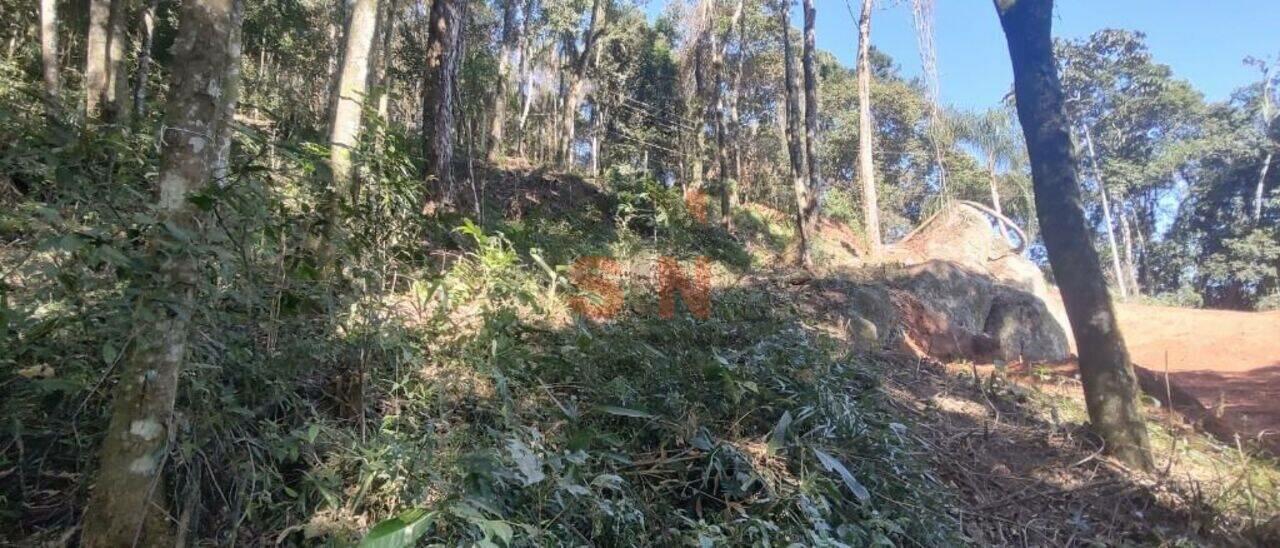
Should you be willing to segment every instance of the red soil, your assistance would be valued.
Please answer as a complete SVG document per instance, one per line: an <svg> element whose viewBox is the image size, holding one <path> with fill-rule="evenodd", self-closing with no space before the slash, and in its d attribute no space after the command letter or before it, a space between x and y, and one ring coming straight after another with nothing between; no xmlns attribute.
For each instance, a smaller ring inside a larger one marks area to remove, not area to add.
<svg viewBox="0 0 1280 548"><path fill-rule="evenodd" d="M1259 441L1280 456L1280 312L1258 313L1190 309L1117 303L1120 324L1134 363L1162 375L1167 368L1171 381L1189 392L1217 414L1224 417L1244 437Z"/></svg>

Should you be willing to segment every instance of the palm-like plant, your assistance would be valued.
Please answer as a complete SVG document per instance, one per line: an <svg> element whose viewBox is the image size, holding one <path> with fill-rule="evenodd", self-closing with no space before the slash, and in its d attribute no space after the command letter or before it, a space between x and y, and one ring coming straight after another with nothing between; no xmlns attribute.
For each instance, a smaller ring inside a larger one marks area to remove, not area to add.
<svg viewBox="0 0 1280 548"><path fill-rule="evenodd" d="M957 137L972 147L980 157L988 173L992 207L998 213L1003 214L999 185L1002 173L1020 170L1026 163L1025 145L1011 109L1005 105L979 113L963 113L956 118ZM1004 233L1005 227L1000 224L1000 230Z"/></svg>

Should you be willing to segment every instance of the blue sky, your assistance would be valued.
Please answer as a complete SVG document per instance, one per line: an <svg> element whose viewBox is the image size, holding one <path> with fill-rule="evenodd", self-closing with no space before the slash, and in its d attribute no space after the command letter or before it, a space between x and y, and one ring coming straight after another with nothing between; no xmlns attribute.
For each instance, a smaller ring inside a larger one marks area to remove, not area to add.
<svg viewBox="0 0 1280 548"><path fill-rule="evenodd" d="M1246 56L1270 57L1280 53L1280 0L1058 0L1054 24L1055 37L1082 38L1104 27L1143 31L1155 59L1172 67L1176 76L1189 81L1210 100L1225 100L1233 90L1258 80L1259 72L1241 63ZM942 99L945 103L964 108L983 108L995 105L1010 88L1012 80L1005 43L991 0L935 0L935 39ZM920 64L909 4L907 0L879 0L872 24L872 43L895 58L907 76L920 75ZM844 0L814 0L817 13L816 35L818 47L831 52L851 66L857 47L857 30ZM667 0L649 0L648 10L652 15L661 11ZM798 7L793 16L793 24L800 25L801 19ZM856 10L861 0L849 0Z"/></svg>

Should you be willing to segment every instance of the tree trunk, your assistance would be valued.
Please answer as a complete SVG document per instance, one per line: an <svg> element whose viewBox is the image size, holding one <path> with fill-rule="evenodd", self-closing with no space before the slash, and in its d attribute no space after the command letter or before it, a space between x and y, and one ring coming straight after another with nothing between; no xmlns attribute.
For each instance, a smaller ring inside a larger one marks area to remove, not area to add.
<svg viewBox="0 0 1280 548"><path fill-rule="evenodd" d="M355 0L348 22L342 68L338 80L338 95L331 124L329 164L331 177L330 198L336 204L338 193L350 192L354 179L354 166L352 162L352 151L358 144L362 123L363 108L368 91L370 60L377 31L377 22L379 10L378 0Z"/></svg>
<svg viewBox="0 0 1280 548"><path fill-rule="evenodd" d="M797 233L799 238L798 262L808 269L812 264L810 250L810 237L804 204L808 201L805 150L802 144L801 128L800 93L798 88L797 73L790 35L789 1L781 0L778 6L782 34L786 104L786 133L793 186L797 207L796 212Z"/></svg>
<svg viewBox="0 0 1280 548"><path fill-rule="evenodd" d="M40 31L42 70L45 98L47 102L47 109L51 116L56 112L60 89L60 75L58 53L58 29L57 0L40 0Z"/></svg>
<svg viewBox="0 0 1280 548"><path fill-rule="evenodd" d="M434 0L430 13L423 95L423 124L426 165L424 170L427 180L427 208L431 207L432 202L440 201L447 205L454 202L454 184L452 170L455 119L453 109L457 68L457 57L462 21L459 0Z"/></svg>
<svg viewBox="0 0 1280 548"><path fill-rule="evenodd" d="M992 207L997 214L1003 215L1000 196L998 188L998 179L996 158L994 153L988 153L987 166ZM998 222L997 225L1001 235L1007 242L1011 238L1008 229L1004 222Z"/></svg>
<svg viewBox="0 0 1280 548"><path fill-rule="evenodd" d="M1254 201L1254 219L1255 223L1260 223L1263 210L1263 205L1265 197L1265 184L1267 176L1273 157L1273 152L1267 152L1261 167L1258 182L1256 186Z"/></svg>
<svg viewBox="0 0 1280 548"><path fill-rule="evenodd" d="M1108 193L1096 157L1090 131L1087 126L1082 125L1081 129L1084 136L1092 170L1099 189L1101 204L1103 212L1105 228L1112 260L1113 273L1115 278L1115 282L1122 299L1127 299L1128 292L1121 264L1121 259L1116 240Z"/></svg>
<svg viewBox="0 0 1280 548"><path fill-rule="evenodd" d="M589 65L599 32L597 29L604 26L606 14L606 0L593 0L592 9L588 25L584 32L582 50L577 53L572 34L567 34L565 40L566 56L569 63L566 86L567 90L564 100L559 152L560 158L566 167L572 165L572 148L576 135L576 124L586 72Z"/></svg>
<svg viewBox="0 0 1280 548"><path fill-rule="evenodd" d="M870 37L873 0L863 0L859 22L859 47L857 77L859 112L859 177L862 189L864 230L867 242L867 252L873 257L879 255L882 242L878 211L878 200L873 159L873 129L870 94L871 78L870 57Z"/></svg>
<svg viewBox="0 0 1280 548"><path fill-rule="evenodd" d="M1262 109L1264 140L1268 149L1273 145L1270 143L1271 105L1270 97L1271 89L1270 67L1264 64L1262 92ZM1261 167L1254 198L1254 220L1255 224L1260 222L1263 209L1263 204L1265 197L1265 183L1273 156L1272 152L1268 151L1265 156Z"/></svg>
<svg viewBox="0 0 1280 548"><path fill-rule="evenodd" d="M138 56L138 66L133 97L133 109L135 118L140 119L145 118L146 112L146 100L154 40L155 21L159 0L150 0L143 14L143 34Z"/></svg>
<svg viewBox="0 0 1280 548"><path fill-rule="evenodd" d="M154 230L148 247L159 270L152 275L140 278L131 345L116 390L111 419L103 444L96 484L85 515L82 542L87 547L156 546L173 545L166 519L164 469L169 452L175 448L174 409L179 375L186 357L188 330L197 272L190 244L174 236L175 231L199 234L198 211L186 198L209 183L216 149L208 144L231 117L228 100L237 84L232 67L239 63L230 44L242 17L240 0L188 0L182 4L179 34L174 46L175 60L160 161L157 206L162 223L180 230Z"/></svg>
<svg viewBox="0 0 1280 548"><path fill-rule="evenodd" d="M129 0L112 0L109 15L108 61L105 107L108 121L120 124L129 123L131 99L129 95L129 82L126 69L128 37Z"/></svg>
<svg viewBox="0 0 1280 548"><path fill-rule="evenodd" d="M521 27L516 23L517 9L517 0L503 0L503 21L497 86L494 92L494 107L490 130L490 142L488 158L492 161L501 156L505 130L509 84L511 80L511 61L515 54L520 38Z"/></svg>
<svg viewBox="0 0 1280 548"><path fill-rule="evenodd" d="M528 59L531 50L533 13L535 5L534 0L526 0L522 14L521 29L521 38L518 42L517 56L519 60L520 90L522 105L520 118L518 126L520 132L516 137L518 154L523 157L525 146L525 129L532 102L533 86L533 74Z"/></svg>
<svg viewBox="0 0 1280 548"><path fill-rule="evenodd" d="M238 105L241 70L242 40L242 23L243 13L239 13L240 22L234 25L228 39L228 54L231 60L226 69L226 80L238 83L221 90L222 110L234 114ZM212 173L212 181L221 188L226 188L230 183L231 152L233 139L234 117L229 113L217 127L214 139L215 156ZM238 9L243 12L243 5ZM237 0L241 3L245 0Z"/></svg>
<svg viewBox="0 0 1280 548"><path fill-rule="evenodd" d="M719 46L715 43L714 24L710 32L712 40L711 48L713 52L713 68L715 79L713 92L715 96L715 124L717 143L717 161L719 169L721 224L726 230L733 230L732 207L734 188L734 182L730 174L728 146L730 139L725 115L726 101L724 86L724 59L730 39L741 20L744 6L744 0L739 0L732 15L729 28Z"/></svg>
<svg viewBox="0 0 1280 548"><path fill-rule="evenodd" d="M1103 438L1108 452L1132 466L1149 470L1152 464L1147 433L1138 400L1137 383L1107 289L1099 257L1092 243L1081 202L1076 156L1072 143L1054 58L1051 31L1053 0L994 0L1006 36L1014 73L1017 110L1029 152L1037 213L1045 246L1079 348L1079 367L1092 428Z"/></svg>
<svg viewBox="0 0 1280 548"><path fill-rule="evenodd" d="M1134 296L1141 295L1141 291L1138 281L1137 271L1135 265L1135 259L1134 246L1130 226L1123 202L1123 199L1119 199L1116 204L1118 209L1118 216L1124 253L1123 259L1124 263L1125 280Z"/></svg>
<svg viewBox="0 0 1280 548"><path fill-rule="evenodd" d="M96 121L102 114L103 103L107 96L109 70L108 65L108 54L112 0L89 0L89 23L86 41L86 54L84 82L86 121Z"/></svg>
<svg viewBox="0 0 1280 548"><path fill-rule="evenodd" d="M816 234L818 201L818 194L821 188L817 154L817 134L818 112L817 79L815 53L815 26L816 12L812 0L803 0L804 18L804 41L802 58L804 79L805 156L806 160L807 184L802 197L798 195L797 199L806 233L812 238Z"/></svg>

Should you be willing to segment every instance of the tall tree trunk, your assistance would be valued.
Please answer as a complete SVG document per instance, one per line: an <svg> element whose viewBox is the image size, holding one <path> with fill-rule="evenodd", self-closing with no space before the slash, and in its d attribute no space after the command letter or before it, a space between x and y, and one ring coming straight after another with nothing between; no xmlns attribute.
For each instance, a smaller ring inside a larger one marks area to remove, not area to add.
<svg viewBox="0 0 1280 548"><path fill-rule="evenodd" d="M1081 128L1083 133L1095 181L1098 185L1106 232L1112 260L1113 273L1115 277L1115 282L1122 299L1127 299L1128 291L1121 263L1121 259L1117 244L1109 197L1098 163L1089 128L1082 124Z"/></svg>
<svg viewBox="0 0 1280 548"><path fill-rule="evenodd" d="M571 33L565 36L566 55L569 65L566 75L566 90L562 114L562 123L559 152L562 161L566 167L572 164L572 148L576 135L576 120L582 96L585 77L599 33L598 29L603 27L605 23L607 5L605 0L593 0L592 9L588 25L583 34L583 45L580 52L576 51L575 40Z"/></svg>
<svg viewBox="0 0 1280 548"><path fill-rule="evenodd" d="M1152 467L1147 431L1138 401L1137 383L1107 289L1099 257L1093 246L1083 210L1076 161L1054 58L1051 32L1053 0L994 0L1007 40L1014 74L1017 109L1030 157L1037 213L1043 238L1077 344L1082 382L1091 425L1104 441L1108 452L1130 465L1145 469Z"/></svg>
<svg viewBox="0 0 1280 548"><path fill-rule="evenodd" d="M126 69L128 37L129 0L112 0L109 15L108 62L105 106L108 121L124 125L129 121L131 102L129 94L129 82Z"/></svg>
<svg viewBox="0 0 1280 548"><path fill-rule="evenodd" d="M520 38L521 27L517 23L517 0L503 0L503 21L497 87L494 92L493 115L491 121L489 155L490 161L494 161L501 155L507 118L508 96L512 74L511 66Z"/></svg>
<svg viewBox="0 0 1280 548"><path fill-rule="evenodd" d="M859 22L859 47L857 77L859 112L859 177L862 189L862 202L864 228L869 256L875 257L879 255L882 242L878 210L878 196L875 176L873 152L873 129L870 90L871 85L870 48L871 17L874 0L863 0Z"/></svg>
<svg viewBox="0 0 1280 548"><path fill-rule="evenodd" d="M812 265L810 249L811 244L804 204L807 200L807 186L805 150L802 144L801 128L800 93L798 87L798 79L790 33L789 0L781 0L778 6L782 35L786 104L786 133L793 188L797 205L796 216L797 233L799 238L798 262L806 268Z"/></svg>
<svg viewBox="0 0 1280 548"><path fill-rule="evenodd" d="M176 230L156 230L148 247L159 269L151 276L139 278L133 334L112 407L112 416L103 444L97 479L85 516L82 543L88 547L161 546L174 544L166 521L164 469L170 451L175 448L174 405L178 387L178 377L186 358L189 323L197 275L190 244L175 237ZM230 44L243 15L240 0L188 0L182 4L179 34L174 46L175 59L160 160L157 206L162 223L190 234L199 234L198 210L186 199L210 182L216 149L208 144L231 117L226 91L236 88L232 67L239 63Z"/></svg>
<svg viewBox="0 0 1280 548"><path fill-rule="evenodd" d="M730 97L728 102L729 112L728 134L732 156L733 169L732 174L735 184L736 195L740 197L747 184L743 178L742 161L740 105L743 68L745 53L744 25L742 21L742 15L744 8L744 0L740 0L735 11L734 34L739 50L733 62L732 81L729 87ZM726 49L729 40L725 39Z"/></svg>
<svg viewBox="0 0 1280 548"><path fill-rule="evenodd" d="M89 23L86 41L86 54L84 78L85 108L86 120L98 120L102 115L103 102L106 98L109 81L108 50L110 38L110 25L112 0L89 0Z"/></svg>
<svg viewBox="0 0 1280 548"><path fill-rule="evenodd" d="M143 35L138 55L138 66L133 97L133 107L134 115L138 120L146 117L146 100L154 40L155 21L159 0L149 0L148 4L143 13Z"/></svg>
<svg viewBox="0 0 1280 548"><path fill-rule="evenodd" d="M453 109L462 18L460 0L434 0L430 13L423 95L423 125L426 163L424 172L427 178L427 208L436 200L450 206L454 200L454 183L452 170L455 122Z"/></svg>
<svg viewBox="0 0 1280 548"><path fill-rule="evenodd" d="M58 29L57 0L40 0L40 31L42 70L45 98L47 102L47 110L51 115L55 113L60 90L60 74L58 52Z"/></svg>
<svg viewBox="0 0 1280 548"><path fill-rule="evenodd" d="M335 204L339 193L350 192L354 179L354 166L352 162L352 150L357 146L362 126L362 113L368 91L370 60L377 32L378 0L355 0L348 21L342 67L338 81L338 95L331 124L329 164L331 177L330 198Z"/></svg>
<svg viewBox="0 0 1280 548"><path fill-rule="evenodd" d="M1265 197L1265 184L1267 176L1273 157L1273 153L1269 151L1264 158L1256 187L1254 201L1254 219L1255 223L1260 223L1263 210L1263 205Z"/></svg>
<svg viewBox="0 0 1280 548"><path fill-rule="evenodd" d="M806 160L807 183L803 196L797 195L797 200L806 234L812 238L816 235L818 200L818 194L821 188L817 153L817 134L818 112L817 79L815 54L816 48L815 26L816 12L812 0L803 0L804 20L804 40L802 57L804 81L805 154Z"/></svg>
<svg viewBox="0 0 1280 548"><path fill-rule="evenodd" d="M719 173L721 224L727 230L732 230L732 204L734 192L734 182L730 174L728 146L730 146L725 112L726 108L726 101L724 85L724 60L730 38L741 21L745 0L739 0L736 4L735 10L730 20L730 25L719 45L715 42L714 24L709 32L712 39L711 47L713 54L713 68L715 79L713 92L715 97L715 124L717 143L717 160Z"/></svg>
<svg viewBox="0 0 1280 548"><path fill-rule="evenodd" d="M1264 139L1268 148L1274 146L1270 141L1271 107L1271 87L1270 66L1263 63L1262 108ZM1254 198L1254 220L1255 224L1260 222L1265 198L1265 185L1267 176L1274 153L1269 150L1265 155L1260 172Z"/></svg>
<svg viewBox="0 0 1280 548"><path fill-rule="evenodd" d="M1121 231L1121 239L1123 246L1124 254L1123 258L1124 262L1124 270L1126 282L1132 292L1132 294L1136 296L1141 294L1134 257L1135 257L1133 241L1131 233L1130 224L1125 210L1123 197L1116 201L1116 205L1118 210L1118 218Z"/></svg>
<svg viewBox="0 0 1280 548"><path fill-rule="evenodd" d="M215 155L212 173L212 181L221 188L226 188L230 183L231 152L235 125L233 114L237 109L239 98L239 83L241 79L242 35L242 23L243 13L238 13L240 20L233 26L228 41L228 55L232 62L227 65L225 79L238 84L221 90L222 109L229 113L218 125L213 145L215 150ZM243 12L242 0L237 0L242 3L239 11Z"/></svg>

